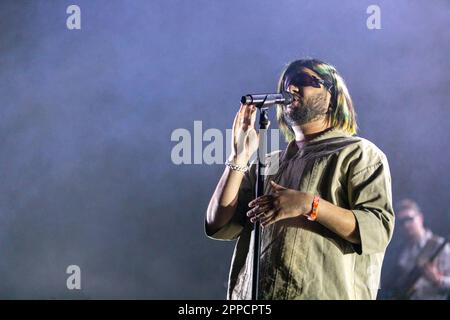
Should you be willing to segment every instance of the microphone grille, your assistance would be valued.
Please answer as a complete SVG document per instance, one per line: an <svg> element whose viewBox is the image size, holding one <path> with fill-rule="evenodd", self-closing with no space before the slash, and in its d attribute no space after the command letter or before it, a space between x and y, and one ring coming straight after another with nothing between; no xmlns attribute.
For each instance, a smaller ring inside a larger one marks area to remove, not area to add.
<svg viewBox="0 0 450 320"><path fill-rule="evenodd" d="M244 95L246 96L242 96L241 99L241 103L244 104L251 104L253 100L251 96L252 95Z"/></svg>

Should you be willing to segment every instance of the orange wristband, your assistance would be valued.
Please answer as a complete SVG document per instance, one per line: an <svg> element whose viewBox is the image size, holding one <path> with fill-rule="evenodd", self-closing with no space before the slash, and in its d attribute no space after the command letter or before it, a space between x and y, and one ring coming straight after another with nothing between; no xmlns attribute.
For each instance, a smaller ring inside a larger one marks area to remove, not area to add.
<svg viewBox="0 0 450 320"><path fill-rule="evenodd" d="M314 196L312 204L312 209L307 215L308 220L313 221L315 221L317 218L318 211L319 199L320 199L319 196L315 195Z"/></svg>

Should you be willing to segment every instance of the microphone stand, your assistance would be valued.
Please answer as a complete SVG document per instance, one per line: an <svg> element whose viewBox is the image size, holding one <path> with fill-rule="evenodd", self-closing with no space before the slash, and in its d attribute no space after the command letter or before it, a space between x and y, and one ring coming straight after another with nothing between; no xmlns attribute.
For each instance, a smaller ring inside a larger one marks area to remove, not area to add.
<svg viewBox="0 0 450 320"><path fill-rule="evenodd" d="M255 193L257 198L264 194L264 173L266 156L267 134L267 130L269 123L267 108L264 102L256 106L260 109L259 118L259 144L257 152L257 159ZM255 220L254 227L254 242L253 261L252 284L252 300L258 300L259 286L260 255L261 247L260 230L260 224L258 220Z"/></svg>

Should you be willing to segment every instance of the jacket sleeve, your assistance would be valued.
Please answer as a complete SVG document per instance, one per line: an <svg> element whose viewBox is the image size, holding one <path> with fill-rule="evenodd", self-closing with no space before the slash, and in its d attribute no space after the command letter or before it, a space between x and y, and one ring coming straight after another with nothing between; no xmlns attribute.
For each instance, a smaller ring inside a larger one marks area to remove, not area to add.
<svg viewBox="0 0 450 320"><path fill-rule="evenodd" d="M255 191L254 193L255 178L254 174L256 165L252 164L249 170L245 174L241 183L238 194L237 206L234 214L231 220L217 231L213 233L208 232L206 225L206 219L204 223L205 225L205 234L210 238L218 240L233 240L237 239L240 235L242 231L247 220L246 213L249 210L248 203L255 198L254 197Z"/></svg>
<svg viewBox="0 0 450 320"><path fill-rule="evenodd" d="M354 214L357 221L361 242L359 245L355 245L355 249L358 254L371 254L384 252L392 237L395 219L392 202L391 179L388 163L384 154L375 154L365 161L363 156L362 161L351 170L348 182L348 192L350 209Z"/></svg>

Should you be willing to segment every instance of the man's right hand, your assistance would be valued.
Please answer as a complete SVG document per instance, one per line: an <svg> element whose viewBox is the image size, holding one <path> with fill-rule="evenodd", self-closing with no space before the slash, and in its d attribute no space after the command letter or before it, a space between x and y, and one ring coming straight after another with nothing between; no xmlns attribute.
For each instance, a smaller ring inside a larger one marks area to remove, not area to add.
<svg viewBox="0 0 450 320"><path fill-rule="evenodd" d="M237 208L239 190L245 174L240 171L226 169L218 183L207 209L206 218L206 231L208 235L212 235L228 223L230 222ZM239 111L235 117L232 132L232 140L230 161L239 166L246 166L251 157L256 150L258 146L259 139L254 127L256 116L256 107L253 105L241 105ZM223 239L231 239L231 234L226 235L222 235Z"/></svg>
<svg viewBox="0 0 450 320"><path fill-rule="evenodd" d="M232 130L232 152L230 158L236 165L246 166L250 158L258 147L259 142L259 138L254 126L255 122L257 109L255 105L245 105L241 104L240 108L235 117Z"/></svg>

